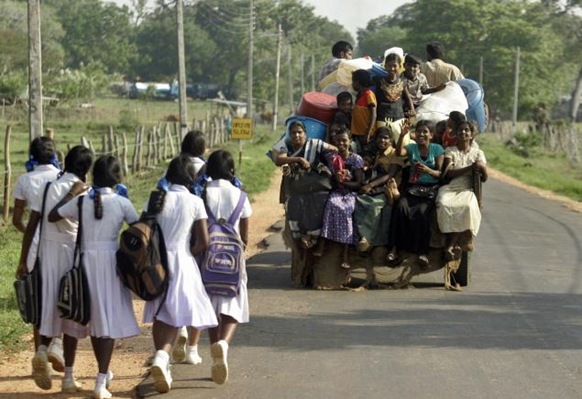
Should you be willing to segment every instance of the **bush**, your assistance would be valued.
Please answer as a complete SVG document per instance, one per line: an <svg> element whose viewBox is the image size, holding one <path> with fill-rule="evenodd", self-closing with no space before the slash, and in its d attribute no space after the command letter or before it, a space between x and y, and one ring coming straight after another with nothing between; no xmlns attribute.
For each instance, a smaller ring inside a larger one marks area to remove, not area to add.
<svg viewBox="0 0 582 399"><path fill-rule="evenodd" d="M25 96L27 85L28 83L26 71L18 71L10 71L4 74L0 74L0 98L7 100L10 105L14 103Z"/></svg>

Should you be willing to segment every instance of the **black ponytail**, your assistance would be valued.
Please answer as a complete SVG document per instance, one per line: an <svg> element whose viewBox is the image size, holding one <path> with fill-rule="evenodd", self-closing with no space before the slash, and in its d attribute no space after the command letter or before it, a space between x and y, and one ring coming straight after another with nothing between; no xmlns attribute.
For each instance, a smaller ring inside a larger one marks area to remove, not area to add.
<svg viewBox="0 0 582 399"><path fill-rule="evenodd" d="M99 220L102 219L103 215L103 210L101 194L99 190L95 190L94 197L94 215L95 219Z"/></svg>

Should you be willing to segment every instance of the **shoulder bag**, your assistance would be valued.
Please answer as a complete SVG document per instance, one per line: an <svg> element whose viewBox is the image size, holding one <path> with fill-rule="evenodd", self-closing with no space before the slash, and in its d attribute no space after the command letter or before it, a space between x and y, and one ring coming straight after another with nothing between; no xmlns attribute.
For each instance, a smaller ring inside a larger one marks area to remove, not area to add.
<svg viewBox="0 0 582 399"><path fill-rule="evenodd" d="M34 266L32 270L15 281L14 285L17 303L22 318L25 323L33 324L36 328L40 327L42 303L42 292L41 261L39 256L46 199L49 187L51 183L49 182L45 187L42 204L40 217L39 238L39 243Z"/></svg>
<svg viewBox="0 0 582 399"><path fill-rule="evenodd" d="M85 268L83 261L83 254L81 249L83 229L82 226L82 206L84 195L78 198L79 222L77 237L74 251L73 266L62 278L60 282L57 306L59 310L61 318L68 319L83 325L87 325L90 320L90 293Z"/></svg>

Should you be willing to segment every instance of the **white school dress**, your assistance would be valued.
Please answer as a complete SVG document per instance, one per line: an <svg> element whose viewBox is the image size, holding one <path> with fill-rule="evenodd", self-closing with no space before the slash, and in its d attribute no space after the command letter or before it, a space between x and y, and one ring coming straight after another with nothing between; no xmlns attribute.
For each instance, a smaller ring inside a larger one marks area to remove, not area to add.
<svg viewBox="0 0 582 399"><path fill-rule="evenodd" d="M42 336L51 337L57 337L63 333L76 338L85 338L88 334L88 328L72 321L61 318L57 307L57 303L60 280L73 264L73 255L77 230L77 221L63 219L55 223L47 222L48 214L69 191L72 186L79 178L71 173L64 173L60 178L51 183L47 195L41 240L39 244L39 254L41 261L42 289L42 306L41 321L39 332ZM31 209L40 213L42 208L42 194L31 203Z"/></svg>
<svg viewBox="0 0 582 399"><path fill-rule="evenodd" d="M58 176L60 170L51 164L45 164L43 165L38 165L33 171L23 174L18 179L13 194L13 198L17 200L25 201L30 209L32 203L37 200L38 197L42 198L45 186L47 182L54 181ZM38 228L33 238L27 258L27 267L29 272L33 269L36 257L38 246Z"/></svg>
<svg viewBox="0 0 582 399"><path fill-rule="evenodd" d="M221 218L228 219L234 210L238 202L240 196L241 190L233 185L227 180L221 179L209 182L206 189L206 201L207 205L216 218ZM245 260L243 259L241 266L241 281L238 295L235 297L229 297L217 295L210 295L213 307L218 317L222 314L230 316L240 323L247 323L249 320L249 311L247 283L248 279ZM252 209L248 197L245 201L241 215L235 224L236 231L240 233L239 229L240 219L250 217L252 213Z"/></svg>
<svg viewBox="0 0 582 399"><path fill-rule="evenodd" d="M101 194L103 213L102 219L96 219L94 215L94 202L87 194L84 199L82 215L83 219L83 237L82 248L84 264L90 289L91 306L90 333L92 337L119 339L137 335L141 332L137 323L132 304L131 294L118 277L116 269L116 252L118 248L118 235L124 221L130 224L138 220L138 215L129 199L119 195L108 187L98 189ZM62 217L77 221L79 217L78 206L78 198L74 198L59 209L59 213Z"/></svg>
<svg viewBox="0 0 582 399"><path fill-rule="evenodd" d="M204 329L214 327L218 324L212 305L203 285L198 265L190 250L190 241L192 227L195 221L208 218L201 199L188 191L184 186L171 184L165 198L163 209L156 217L164 236L168 257L168 263L170 275L168 291L164 302L156 315L163 297L147 302L144 310L143 323L150 323L157 320L174 327L193 326L199 329Z"/></svg>

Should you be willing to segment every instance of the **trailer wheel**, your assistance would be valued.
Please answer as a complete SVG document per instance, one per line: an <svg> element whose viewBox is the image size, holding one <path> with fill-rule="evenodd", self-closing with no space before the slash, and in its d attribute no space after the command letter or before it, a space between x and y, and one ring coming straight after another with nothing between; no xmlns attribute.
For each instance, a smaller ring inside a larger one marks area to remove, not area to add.
<svg viewBox="0 0 582 399"><path fill-rule="evenodd" d="M460 286L464 287L468 286L470 278L470 270L469 266L470 260L470 252L463 251L461 258L461 262L459 268L456 273L452 274L451 276Z"/></svg>

